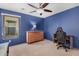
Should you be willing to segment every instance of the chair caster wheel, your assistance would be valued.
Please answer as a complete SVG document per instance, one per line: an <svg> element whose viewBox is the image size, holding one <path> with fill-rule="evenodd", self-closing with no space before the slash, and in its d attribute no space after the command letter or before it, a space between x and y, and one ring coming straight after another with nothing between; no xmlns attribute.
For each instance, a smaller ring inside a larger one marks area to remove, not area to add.
<svg viewBox="0 0 79 59"><path fill-rule="evenodd" d="M67 52L68 52L68 50L64 50Z"/></svg>
<svg viewBox="0 0 79 59"><path fill-rule="evenodd" d="M59 48L60 47L57 47L57 51Z"/></svg>

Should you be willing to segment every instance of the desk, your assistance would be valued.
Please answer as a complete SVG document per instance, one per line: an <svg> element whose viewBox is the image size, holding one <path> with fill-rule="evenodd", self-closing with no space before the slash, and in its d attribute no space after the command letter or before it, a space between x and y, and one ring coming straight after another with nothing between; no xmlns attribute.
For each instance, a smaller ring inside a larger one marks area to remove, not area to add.
<svg viewBox="0 0 79 59"><path fill-rule="evenodd" d="M70 45L70 48L73 48L73 41L74 37L71 35L67 35L66 37L66 41L69 41Z"/></svg>

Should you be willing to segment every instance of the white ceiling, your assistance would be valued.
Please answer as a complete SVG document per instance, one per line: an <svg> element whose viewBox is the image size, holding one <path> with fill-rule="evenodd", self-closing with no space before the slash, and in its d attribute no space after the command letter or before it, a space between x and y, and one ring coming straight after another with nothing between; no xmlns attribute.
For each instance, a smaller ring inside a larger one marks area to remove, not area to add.
<svg viewBox="0 0 79 59"><path fill-rule="evenodd" d="M31 15L44 18L55 14L63 11L74 7L79 6L79 3L51 3L47 6L44 8L54 11L51 13L43 12L43 15L42 16L38 13L37 12L33 13L28 13L34 10L37 10L31 7L26 3L0 3L0 8L1 8L14 11L22 13ZM39 7L39 3L30 3L33 5ZM23 9L25 10L22 10Z"/></svg>

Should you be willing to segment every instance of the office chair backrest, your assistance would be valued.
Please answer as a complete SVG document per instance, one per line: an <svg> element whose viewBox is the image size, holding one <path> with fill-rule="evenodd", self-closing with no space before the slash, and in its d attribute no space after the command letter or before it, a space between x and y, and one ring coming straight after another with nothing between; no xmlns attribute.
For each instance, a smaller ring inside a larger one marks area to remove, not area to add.
<svg viewBox="0 0 79 59"><path fill-rule="evenodd" d="M58 31L63 31L62 27L58 27L57 30Z"/></svg>
<svg viewBox="0 0 79 59"><path fill-rule="evenodd" d="M62 28L63 27L58 27L57 30L57 34L56 32L57 36L58 42L64 42L65 41L64 37L64 33L65 33Z"/></svg>

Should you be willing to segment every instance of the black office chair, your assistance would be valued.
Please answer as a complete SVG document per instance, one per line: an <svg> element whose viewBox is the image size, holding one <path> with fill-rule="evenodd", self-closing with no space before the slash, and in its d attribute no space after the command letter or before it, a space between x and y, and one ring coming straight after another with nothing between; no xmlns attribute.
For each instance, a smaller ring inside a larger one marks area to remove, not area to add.
<svg viewBox="0 0 79 59"><path fill-rule="evenodd" d="M60 49L58 48L63 47L67 53L67 49L68 49L66 45L66 41L65 36L66 38L66 34L63 30L62 27L59 27L57 30L56 34L57 36L57 41L58 39L57 44L57 49Z"/></svg>

